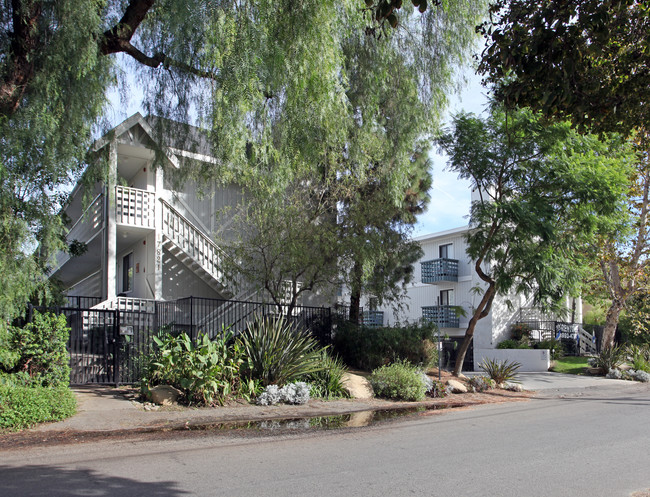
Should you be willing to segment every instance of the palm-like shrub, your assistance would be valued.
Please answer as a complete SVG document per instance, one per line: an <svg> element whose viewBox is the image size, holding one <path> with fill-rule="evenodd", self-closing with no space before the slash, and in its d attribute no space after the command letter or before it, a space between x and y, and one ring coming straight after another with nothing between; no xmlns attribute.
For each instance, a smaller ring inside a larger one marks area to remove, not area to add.
<svg viewBox="0 0 650 497"><path fill-rule="evenodd" d="M290 325L282 318L267 317L255 320L240 334L239 339L246 361L247 371L251 379L259 381L264 386L275 384L280 386L310 374L323 370L325 366L321 360L321 348L316 340L307 334Z"/></svg>
<svg viewBox="0 0 650 497"><path fill-rule="evenodd" d="M512 361L502 361L486 358L478 365L497 385L506 382L513 382L518 383L517 376L517 371L522 367L520 363Z"/></svg>
<svg viewBox="0 0 650 497"><path fill-rule="evenodd" d="M594 367L600 368L606 375L611 369L616 369L626 360L626 352L624 348L620 346L614 346L612 347L603 349L598 356L596 356L594 361L592 361Z"/></svg>

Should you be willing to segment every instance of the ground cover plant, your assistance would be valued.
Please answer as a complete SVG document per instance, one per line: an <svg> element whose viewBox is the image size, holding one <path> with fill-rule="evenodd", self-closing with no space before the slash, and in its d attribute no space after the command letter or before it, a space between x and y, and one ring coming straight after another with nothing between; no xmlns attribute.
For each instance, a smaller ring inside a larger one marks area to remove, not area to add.
<svg viewBox="0 0 650 497"><path fill-rule="evenodd" d="M0 429L18 430L31 427L39 423L57 421L70 417L76 412L76 399L74 394L67 386L47 387L40 386L8 385L0 385Z"/></svg>
<svg viewBox="0 0 650 497"><path fill-rule="evenodd" d="M551 369L553 371L559 373L581 375L585 374L585 369L589 366L588 362L589 358L577 356L565 356L558 359L554 359L554 364Z"/></svg>

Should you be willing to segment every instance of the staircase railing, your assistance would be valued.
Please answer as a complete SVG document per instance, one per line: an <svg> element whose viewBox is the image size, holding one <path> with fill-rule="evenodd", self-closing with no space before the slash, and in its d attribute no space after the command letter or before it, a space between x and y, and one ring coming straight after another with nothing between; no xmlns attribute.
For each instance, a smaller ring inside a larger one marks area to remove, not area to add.
<svg viewBox="0 0 650 497"><path fill-rule="evenodd" d="M163 234L186 254L207 273L224 287L230 295L235 295L238 281L229 279L223 270L226 260L230 257L190 221L181 214L165 201L161 199L162 207L162 228Z"/></svg>

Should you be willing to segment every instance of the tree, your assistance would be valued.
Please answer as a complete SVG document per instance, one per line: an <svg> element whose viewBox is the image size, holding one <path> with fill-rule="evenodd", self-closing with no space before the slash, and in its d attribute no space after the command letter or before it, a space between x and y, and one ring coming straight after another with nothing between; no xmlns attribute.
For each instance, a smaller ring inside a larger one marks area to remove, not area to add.
<svg viewBox="0 0 650 497"><path fill-rule="evenodd" d="M627 196L622 206L620 219L602 229L592 246L595 276L590 280L589 293L609 302L605 318L602 345L605 349L614 347L614 339L620 315L630 301L637 302L639 297L650 293L650 235L648 231L650 223L649 215L650 205L650 167L646 153L637 153L635 167L629 172Z"/></svg>
<svg viewBox="0 0 650 497"><path fill-rule="evenodd" d="M592 136L582 136L571 130L567 123L548 125L529 109L510 111L494 106L486 120L465 113L454 117L452 129L439 139L440 146L449 156L448 166L463 178L470 180L479 193L480 199L471 205L470 230L467 236L467 254L474 262L475 271L484 284L484 292L470 319L456 362L454 374L459 374L478 321L488 315L495 297L515 292L531 297L534 305L558 311L563 297L577 293L586 270L585 248L588 240L604 222L614 215L625 190L626 167L634 159L619 138L603 143Z"/></svg>
<svg viewBox="0 0 650 497"><path fill-rule="evenodd" d="M488 41L479 67L488 82L497 84L495 97L508 105L516 105L540 110L545 116L561 120L568 119L582 129L592 129L598 132L616 132L627 134L640 126L645 128L650 119L650 40L647 35L650 30L649 6L647 0L590 0L568 1L554 0L541 2L526 0L498 0L490 6L490 20L482 25L481 31Z"/></svg>
<svg viewBox="0 0 650 497"><path fill-rule="evenodd" d="M244 200L236 207L235 212L227 211L230 228L224 233L220 244L232 258L226 261L227 271L241 281L242 289L248 299L260 289L276 305L280 314L290 315L303 294L331 290L338 281L337 258L339 254L335 213L335 204L323 191L317 192L317 186L305 179L280 186L260 183L247 187Z"/></svg>
<svg viewBox="0 0 650 497"><path fill-rule="evenodd" d="M316 165L322 168L341 163L347 151L348 130L355 117L346 96L347 77L341 45L354 32L375 39L386 39L386 31L359 6L359 0L309 0L298 2L287 0L138 0L97 2L93 0L11 0L0 13L0 134L2 142L2 167L0 171L2 240L11 239L12 244L2 251L3 267L28 271L22 256L38 235L44 259L35 264L41 277L54 250L61 247L65 228L55 215L62 200L52 193L81 173L93 130L106 110L106 90L117 87L126 92L122 68L130 69L145 92L143 106L149 113L187 123L194 121L210 130L214 164L198 163L190 174L200 179L254 181L255 171L271 171L280 176L291 170L309 171ZM420 53L412 50L412 65L420 68L419 92L435 97L429 102L442 103L454 67L467 52L472 34L471 23L482 0L457 0L438 6L430 5L426 12L406 22L414 7L405 4L400 15L404 22L391 38L401 48L420 38L436 48L435 57L419 57ZM16 306L33 288L28 277L22 280L28 287L13 300ZM166 120L160 120L156 132L164 138ZM0 274L3 289L8 280Z"/></svg>
<svg viewBox="0 0 650 497"><path fill-rule="evenodd" d="M295 301L296 293L321 288L342 273L352 288L352 319L357 321L361 291L370 292L381 300L396 301L401 295L402 285L409 280L419 249L408 237L417 213L426 205L430 179L427 146L445 100L442 88L450 82L453 60L460 60L465 49L462 39L444 40L447 29L456 29L461 17L446 11L437 17L442 25L424 35L420 16L407 12L403 19L404 31L388 31L380 38L349 26L345 27L346 37L341 40L341 73L345 75L346 86L344 92L347 110L328 125L340 132L333 141L322 140L323 134L315 129L313 119L300 123L291 107L277 108L274 127L262 122L257 128L271 130L274 138L272 159L273 178L273 190L253 195L264 199L256 216L245 215L248 236L238 239L235 250L247 264L246 275L271 294L274 301ZM252 135L246 135L245 140L250 146L249 155L261 163L241 168L247 172L236 180L255 192L260 184L269 184L268 169L259 167L264 159ZM280 198L303 189L302 197L320 200L283 203ZM284 137L294 135L298 130L303 141L287 149L279 146ZM331 244L331 224L336 217L339 221L337 231L338 243ZM286 282L291 282L292 297L284 300ZM342 272L332 268L331 261L340 261ZM306 280L300 286L295 276L299 274ZM291 226L286 225L279 218L291 218ZM239 212L250 212L247 205L242 205ZM295 233L297 241L291 241L290 232ZM306 155L294 153L301 147ZM284 253L282 262L276 257Z"/></svg>
<svg viewBox="0 0 650 497"><path fill-rule="evenodd" d="M428 192L432 181L427 149L416 151L408 163L403 180L405 184L403 196L396 199L390 197L389 175L383 174L372 174L371 179L353 190L353 195L340 203L339 218L340 237L344 244L342 262L346 282L350 289L350 321L359 322L361 297L363 293L371 295L381 305L386 302L398 305L405 291L405 286L412 280L414 263L421 257L422 251L418 243L410 239L412 228L416 221L416 215L424 211L429 200Z"/></svg>
<svg viewBox="0 0 650 497"><path fill-rule="evenodd" d="M628 299L644 288L649 239L647 234L648 184L647 158L650 87L650 40L647 35L650 30L649 4L645 0L606 1L586 0L574 2L551 1L542 3L520 0L507 2L502 0L491 6L491 20L483 25L482 30L488 41L480 67L487 80L498 84L495 97L507 105L529 106L554 119L569 119L580 129L601 132L616 132L631 136L636 145L640 161L630 180L629 200L625 209L628 216L612 229L602 232L592 250L597 277L592 278L591 292L609 300L604 341L605 347L612 346L618 318Z"/></svg>

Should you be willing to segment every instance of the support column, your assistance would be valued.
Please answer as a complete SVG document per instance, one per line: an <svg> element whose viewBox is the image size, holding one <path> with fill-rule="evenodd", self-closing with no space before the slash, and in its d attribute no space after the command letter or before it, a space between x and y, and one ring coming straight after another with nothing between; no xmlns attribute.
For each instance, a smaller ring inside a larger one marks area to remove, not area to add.
<svg viewBox="0 0 650 497"><path fill-rule="evenodd" d="M162 204L160 200L164 185L162 168L160 166L155 168L155 240L154 249L155 265L154 288L155 300L162 300L163 296L163 248L162 244L163 214Z"/></svg>
<svg viewBox="0 0 650 497"><path fill-rule="evenodd" d="M117 183L117 143L115 138L109 143L108 166L108 176L106 180L104 199L104 249L102 255L102 265L103 285L102 296L104 300L111 299L117 296L117 263L116 259L117 253L117 235L115 215L115 187Z"/></svg>

